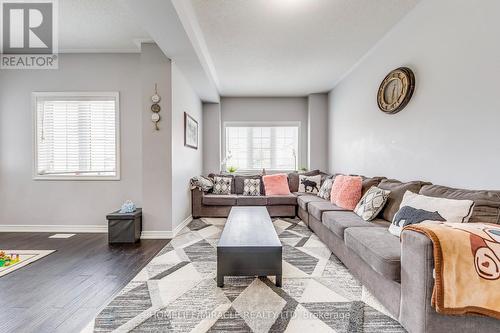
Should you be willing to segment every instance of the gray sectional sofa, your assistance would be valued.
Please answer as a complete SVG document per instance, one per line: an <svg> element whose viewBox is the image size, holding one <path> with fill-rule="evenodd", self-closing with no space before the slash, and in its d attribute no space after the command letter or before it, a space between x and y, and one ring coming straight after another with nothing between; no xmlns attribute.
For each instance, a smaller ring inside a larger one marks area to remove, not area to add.
<svg viewBox="0 0 500 333"><path fill-rule="evenodd" d="M249 178L262 177L260 176L244 176L222 175L225 177L229 177L233 178L231 193L230 195L218 195L210 193L202 192L196 189L192 189L192 214L193 218L204 217L227 217L233 205L234 206L265 206L272 217L296 217L297 197L295 194L273 196L265 195L264 187L261 181L261 196L243 196L244 179ZM297 177L297 188L295 192L298 190L298 174ZM214 173L207 176L212 178ZM289 178L296 178L292 174Z"/></svg>
<svg viewBox="0 0 500 333"><path fill-rule="evenodd" d="M363 193L374 185L392 191L385 208L374 221L367 222L351 211L347 211L315 195L297 193L298 177L295 173L288 176L292 195L279 198L263 196L253 199L242 199L238 182L234 181L235 193L225 198L193 190L193 217L226 217L233 205L265 205L272 216L299 216L308 226L373 294L402 325L410 332L493 332L500 332L500 321L492 318L472 315L462 316L440 315L431 307L431 298L433 287L433 250L431 241L423 235L412 231L403 231L401 240L388 232L388 227L392 218L399 208L404 193L408 190L428 196L456 199L469 199L476 203L470 222L500 223L500 192L460 190L419 181L405 183L380 177L369 178L363 177ZM313 171L308 175L319 174L319 171Z"/></svg>

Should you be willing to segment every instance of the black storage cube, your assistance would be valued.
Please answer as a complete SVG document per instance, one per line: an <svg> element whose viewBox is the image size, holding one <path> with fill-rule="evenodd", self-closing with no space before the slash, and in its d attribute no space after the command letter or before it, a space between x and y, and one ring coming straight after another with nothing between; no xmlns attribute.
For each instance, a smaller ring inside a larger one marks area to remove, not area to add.
<svg viewBox="0 0 500 333"><path fill-rule="evenodd" d="M140 240L141 233L142 229L142 208L137 208L135 212L129 213L121 213L117 211L107 215L108 225L108 239L109 243L134 243Z"/></svg>

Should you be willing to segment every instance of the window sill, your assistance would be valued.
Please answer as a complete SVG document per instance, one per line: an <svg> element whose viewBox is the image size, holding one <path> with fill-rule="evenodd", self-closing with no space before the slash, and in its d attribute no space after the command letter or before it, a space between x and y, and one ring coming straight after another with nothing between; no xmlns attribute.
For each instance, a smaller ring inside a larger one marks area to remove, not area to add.
<svg viewBox="0 0 500 333"><path fill-rule="evenodd" d="M121 180L121 176L49 176L35 175L37 176L33 176L33 180L38 181L117 181Z"/></svg>

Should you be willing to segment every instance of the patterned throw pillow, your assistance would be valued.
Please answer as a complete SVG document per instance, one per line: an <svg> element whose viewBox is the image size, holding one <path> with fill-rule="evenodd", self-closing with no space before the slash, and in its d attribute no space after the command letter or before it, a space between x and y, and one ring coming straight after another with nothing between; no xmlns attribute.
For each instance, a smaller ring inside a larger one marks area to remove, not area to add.
<svg viewBox="0 0 500 333"><path fill-rule="evenodd" d="M202 176L198 176L196 177L192 177L190 181L191 186L191 190L192 189L198 188L200 191L207 192L213 188L213 181L209 178Z"/></svg>
<svg viewBox="0 0 500 333"><path fill-rule="evenodd" d="M232 178L226 177L222 177L214 176L213 194L225 195L229 195L231 192L231 188Z"/></svg>
<svg viewBox="0 0 500 333"><path fill-rule="evenodd" d="M354 212L366 221L370 221L374 219L383 208L385 205L391 191L381 189L373 185L365 194L361 199L355 208Z"/></svg>
<svg viewBox="0 0 500 333"><path fill-rule="evenodd" d="M322 198L326 200L330 200L330 196L331 190L334 180L330 178L328 178L324 180L323 184L322 184L318 193L317 196Z"/></svg>
<svg viewBox="0 0 500 333"><path fill-rule="evenodd" d="M446 221L437 211L433 212L408 206L403 206L396 214L389 228L389 232L395 236L400 237L403 228L408 225L419 223L425 221L439 221L443 222Z"/></svg>
<svg viewBox="0 0 500 333"><path fill-rule="evenodd" d="M467 223L472 213L474 206L474 202L470 200L460 200L443 198L431 197L414 193L410 191L406 191L401 202L400 209L395 215L389 230L394 235L399 237L404 226L412 224L420 223L424 221L435 221L455 223Z"/></svg>
<svg viewBox="0 0 500 333"><path fill-rule="evenodd" d="M260 179L244 179L244 182L243 195L248 196L259 196L260 194Z"/></svg>
<svg viewBox="0 0 500 333"><path fill-rule="evenodd" d="M313 193L318 193L320 188L321 179L321 175L311 176L309 176L299 175L299 185L298 192Z"/></svg>

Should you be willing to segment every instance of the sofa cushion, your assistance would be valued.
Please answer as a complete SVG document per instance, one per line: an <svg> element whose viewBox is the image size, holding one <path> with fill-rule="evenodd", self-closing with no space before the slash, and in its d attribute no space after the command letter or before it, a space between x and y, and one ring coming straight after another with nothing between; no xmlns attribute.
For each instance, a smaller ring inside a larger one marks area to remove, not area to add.
<svg viewBox="0 0 500 333"><path fill-rule="evenodd" d="M400 281L401 273L401 247L399 238L393 236L386 228L355 227L353 228L347 228L344 233L344 238L346 246L354 253L358 255L364 261L374 270L383 276L394 281Z"/></svg>
<svg viewBox="0 0 500 333"><path fill-rule="evenodd" d="M233 194L228 195L206 194L203 196L202 203L205 205L214 205L227 206L236 205L238 196Z"/></svg>
<svg viewBox="0 0 500 333"><path fill-rule="evenodd" d="M378 186L378 187L382 189L391 191L388 198L385 206L378 216L388 221L392 221L399 208L404 195L408 191L418 193L421 187L427 183L419 181L415 181L404 183L397 180L387 179L383 179Z"/></svg>
<svg viewBox="0 0 500 333"><path fill-rule="evenodd" d="M297 203L297 196L293 195L294 194L291 194L287 195L272 195L266 196L267 200L267 205L273 206L276 205L296 205Z"/></svg>
<svg viewBox="0 0 500 333"><path fill-rule="evenodd" d="M436 185L425 185L421 188L419 193L427 196L463 200L470 200L474 201L474 208L471 216L468 223L493 223L500 224L500 191L474 190L469 190L459 189Z"/></svg>
<svg viewBox="0 0 500 333"><path fill-rule="evenodd" d="M378 186L378 184L383 180L387 178L383 177L370 177L372 178L362 176L362 195L363 195L373 186Z"/></svg>
<svg viewBox="0 0 500 333"><path fill-rule="evenodd" d="M322 219L322 223L339 238L344 239L344 232L347 228L354 227L380 227L387 228L389 224L386 220L379 219L368 222L364 220L356 214L352 212L348 211L328 211L323 213Z"/></svg>
<svg viewBox="0 0 500 333"><path fill-rule="evenodd" d="M323 212L332 211L346 211L346 209L340 207L335 205L328 201L322 202L324 201L319 201L321 202L310 202L308 205L308 209L307 209L310 215L311 215L318 220L321 221Z"/></svg>
<svg viewBox="0 0 500 333"><path fill-rule="evenodd" d="M319 197L315 195L302 195L297 197L297 202L298 204L302 209L307 211L307 207L310 202L328 202L328 201Z"/></svg>
<svg viewBox="0 0 500 333"><path fill-rule="evenodd" d="M296 195L294 196L310 195L309 193L299 192L293 192L292 194Z"/></svg>
<svg viewBox="0 0 500 333"><path fill-rule="evenodd" d="M243 194L244 190L244 180L247 179L257 179L261 180L260 185L260 192L263 196L264 194L264 186L262 180L262 176L258 175L245 176L237 175L234 178L235 193L238 194Z"/></svg>
<svg viewBox="0 0 500 333"><path fill-rule="evenodd" d="M267 205L267 201L268 201L266 196L254 196L238 195L237 198L237 205L242 206L263 206Z"/></svg>

